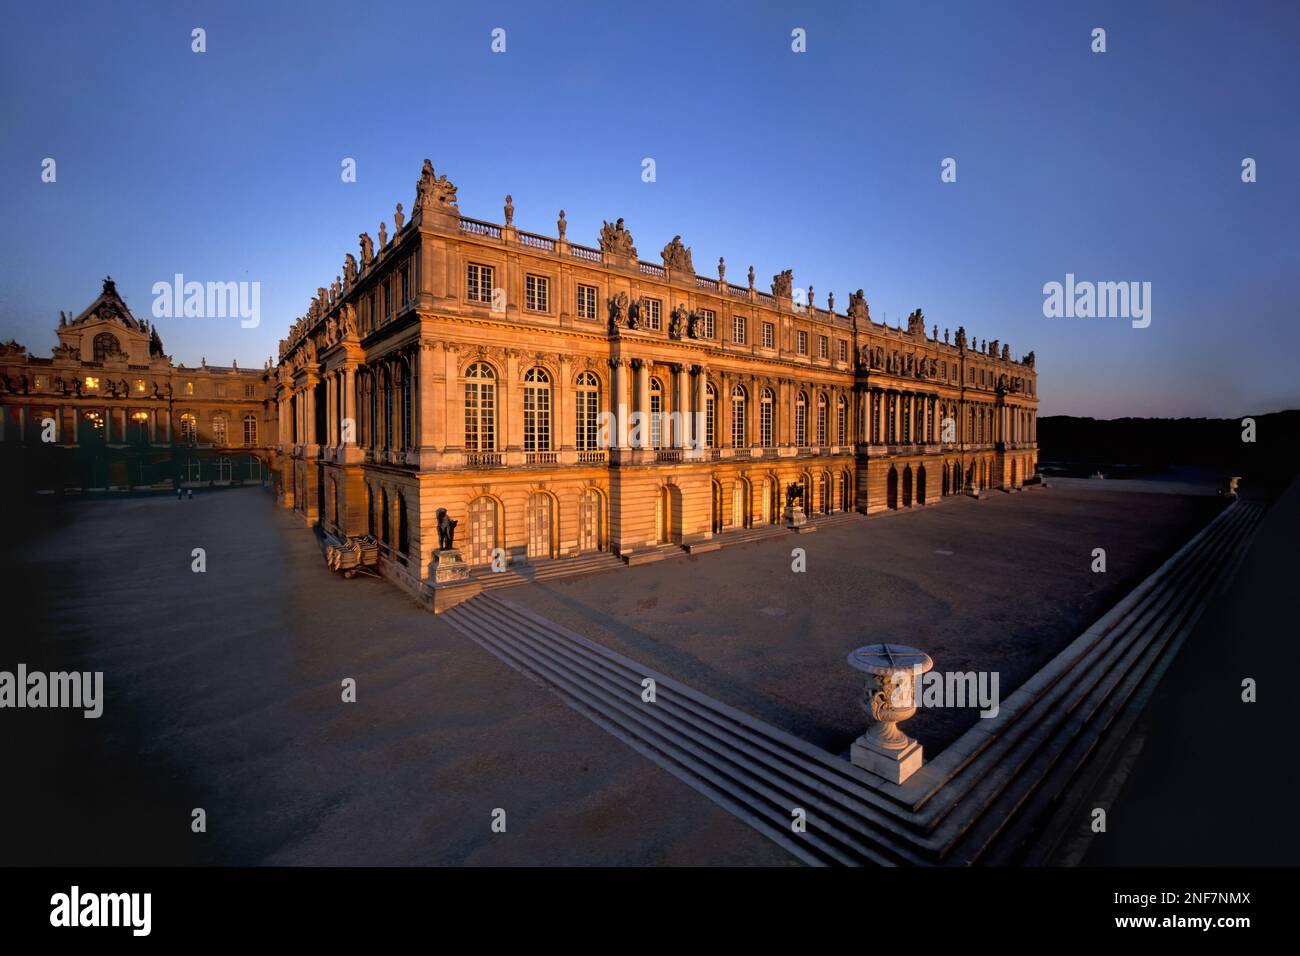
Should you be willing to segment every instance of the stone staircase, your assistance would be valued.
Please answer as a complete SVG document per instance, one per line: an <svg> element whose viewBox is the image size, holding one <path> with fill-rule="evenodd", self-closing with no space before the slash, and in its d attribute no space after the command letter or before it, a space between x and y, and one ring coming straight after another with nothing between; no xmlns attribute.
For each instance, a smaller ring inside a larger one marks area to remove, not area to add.
<svg viewBox="0 0 1300 956"><path fill-rule="evenodd" d="M1144 683L1156 680L1209 601L1236 568L1264 509L1242 500L1229 506L1160 568L1003 702L998 717L981 721L901 785L890 784L810 744L698 692L490 593L445 612L443 619L513 667L550 687L569 705L810 865L915 865L1017 862L1103 735ZM807 832L794 833L791 824L796 807L807 812ZM641 697L645 677L656 681L656 701L648 704Z"/></svg>

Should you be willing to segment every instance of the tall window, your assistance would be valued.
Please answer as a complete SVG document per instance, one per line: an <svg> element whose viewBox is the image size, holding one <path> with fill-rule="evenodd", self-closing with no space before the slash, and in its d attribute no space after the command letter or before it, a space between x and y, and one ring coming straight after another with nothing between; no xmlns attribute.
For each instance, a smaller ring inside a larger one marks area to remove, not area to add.
<svg viewBox="0 0 1300 956"><path fill-rule="evenodd" d="M549 312L549 280L545 277L529 274L526 278L526 294L525 301L527 309L532 311Z"/></svg>
<svg viewBox="0 0 1300 956"><path fill-rule="evenodd" d="M227 444L227 425L226 418L222 415L218 415L213 418L212 423L213 443L219 446L223 446Z"/></svg>
<svg viewBox="0 0 1300 956"><path fill-rule="evenodd" d="M795 445L802 447L807 446L807 402L804 393L800 392L796 398L795 407Z"/></svg>
<svg viewBox="0 0 1300 956"><path fill-rule="evenodd" d="M825 446L827 443L828 410L826 398L824 394L818 393L817 397L816 422L816 441L818 446Z"/></svg>
<svg viewBox="0 0 1300 956"><path fill-rule="evenodd" d="M662 329L662 304L660 300L654 299L644 299L644 319L649 329L658 331Z"/></svg>
<svg viewBox="0 0 1300 956"><path fill-rule="evenodd" d="M495 451L495 404L496 394L495 373L487 363L474 363L466 370L465 401L465 447L469 452Z"/></svg>
<svg viewBox="0 0 1300 956"><path fill-rule="evenodd" d="M842 395L837 398L837 444L841 446L847 444L847 401Z"/></svg>
<svg viewBox="0 0 1300 956"><path fill-rule="evenodd" d="M494 269L489 266L472 263L468 263L467 268L467 300L474 302L490 303L494 286Z"/></svg>
<svg viewBox="0 0 1300 956"><path fill-rule="evenodd" d="M737 448L748 447L748 441L746 427L746 393L743 387L738 385L733 388L731 400L732 404L732 445Z"/></svg>
<svg viewBox="0 0 1300 956"><path fill-rule="evenodd" d="M766 448L774 445L773 439L774 427L774 396L771 388L765 388L762 394L760 405L760 435L759 444Z"/></svg>
<svg viewBox="0 0 1300 956"><path fill-rule="evenodd" d="M715 322L716 316L714 310L701 310L700 314L701 320L701 337L707 339L713 339L715 336Z"/></svg>
<svg viewBox="0 0 1300 956"><path fill-rule="evenodd" d="M579 318L595 320L597 316L597 286L578 284L577 289L577 314Z"/></svg>
<svg viewBox="0 0 1300 956"><path fill-rule="evenodd" d="M818 337L818 357L822 359L827 359L829 356L829 341L828 337L823 335Z"/></svg>
<svg viewBox="0 0 1300 956"><path fill-rule="evenodd" d="M902 439L904 444L910 444L912 440L911 425L912 427L912 401L910 396L905 396L899 399L902 403Z"/></svg>
<svg viewBox="0 0 1300 956"><path fill-rule="evenodd" d="M848 358L847 347L847 340L838 340L838 358L841 363L846 362Z"/></svg>
<svg viewBox="0 0 1300 956"><path fill-rule="evenodd" d="M390 449L396 447L393 434L393 371L386 366L382 373L382 386L383 390L382 401L383 427L384 432L383 441L383 448Z"/></svg>
<svg viewBox="0 0 1300 956"><path fill-rule="evenodd" d="M180 433L182 442L193 443L197 441L197 430L195 417L189 413L183 413L180 418Z"/></svg>
<svg viewBox="0 0 1300 956"><path fill-rule="evenodd" d="M551 392L549 374L542 368L532 368L525 373L524 402L524 449L529 452L550 451Z"/></svg>
<svg viewBox="0 0 1300 956"><path fill-rule="evenodd" d="M746 320L744 316L738 315L733 315L732 338L734 344L745 344L746 340Z"/></svg>
<svg viewBox="0 0 1300 956"><path fill-rule="evenodd" d="M93 356L95 362L102 362L106 356L121 352L119 340L109 332L101 332L93 338Z"/></svg>
<svg viewBox="0 0 1300 956"><path fill-rule="evenodd" d="M797 350L798 354L803 355L808 354L808 333L802 329L797 332Z"/></svg>
<svg viewBox="0 0 1300 956"><path fill-rule="evenodd" d="M762 323L761 343L763 348L770 349L775 348L775 324L767 321Z"/></svg>
<svg viewBox="0 0 1300 956"><path fill-rule="evenodd" d="M717 413L716 391L712 383L707 383L706 388L706 406L705 410L706 422L706 429L705 442L706 446L712 448L717 446L716 411Z"/></svg>
<svg viewBox="0 0 1300 956"><path fill-rule="evenodd" d="M657 449L662 447L662 427L663 401L662 386L657 378L651 378L649 385L650 399L650 409L651 443L652 447Z"/></svg>
<svg viewBox="0 0 1300 956"><path fill-rule="evenodd" d="M594 450L598 448L599 382L595 374L587 370L578 376L575 387L576 405L576 448L581 451L586 450Z"/></svg>
<svg viewBox="0 0 1300 956"><path fill-rule="evenodd" d="M258 429L256 415L250 414L244 417L243 422L243 442L245 446L256 446Z"/></svg>

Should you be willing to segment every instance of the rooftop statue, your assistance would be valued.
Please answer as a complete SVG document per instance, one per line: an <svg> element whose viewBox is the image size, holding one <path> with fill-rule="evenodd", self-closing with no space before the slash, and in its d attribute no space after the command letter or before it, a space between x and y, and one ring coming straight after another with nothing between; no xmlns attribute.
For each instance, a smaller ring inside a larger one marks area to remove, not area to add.
<svg viewBox="0 0 1300 956"><path fill-rule="evenodd" d="M694 275L694 270L690 248L683 245L680 235L676 235L661 251L663 263L666 268L687 273Z"/></svg>
<svg viewBox="0 0 1300 956"><path fill-rule="evenodd" d="M601 251L632 258L636 258L637 254L631 233L625 228L623 218L619 218L613 225L605 220L599 235L599 247Z"/></svg>
<svg viewBox="0 0 1300 956"><path fill-rule="evenodd" d="M774 296L782 298L791 298L792 292L793 275L792 270L788 269L774 275L771 289Z"/></svg>

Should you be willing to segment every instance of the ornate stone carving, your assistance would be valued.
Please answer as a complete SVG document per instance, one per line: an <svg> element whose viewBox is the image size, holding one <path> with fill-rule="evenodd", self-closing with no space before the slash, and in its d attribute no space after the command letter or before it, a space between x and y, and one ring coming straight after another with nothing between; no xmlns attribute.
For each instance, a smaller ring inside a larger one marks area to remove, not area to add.
<svg viewBox="0 0 1300 956"><path fill-rule="evenodd" d="M793 275L792 270L788 269L775 275L771 287L772 294L776 297L788 299L792 297L792 291Z"/></svg>
<svg viewBox="0 0 1300 956"><path fill-rule="evenodd" d="M565 216L565 212L562 208L559 213L557 224L558 236L560 240L565 240L567 228L567 222Z"/></svg>
<svg viewBox="0 0 1300 956"><path fill-rule="evenodd" d="M963 326L959 326L955 334L955 344L959 350L965 351L967 347L967 333Z"/></svg>
<svg viewBox="0 0 1300 956"><path fill-rule="evenodd" d="M511 195L507 194L505 198L504 210L505 220L505 226L513 226L514 208Z"/></svg>
<svg viewBox="0 0 1300 956"><path fill-rule="evenodd" d="M863 290L860 289L850 294L847 312L848 316L855 324L859 322L865 323L870 320L869 308Z"/></svg>
<svg viewBox="0 0 1300 956"><path fill-rule="evenodd" d="M443 208L458 213L457 202L457 187L448 180L446 176L436 177L435 172L430 160L426 158L417 186L416 208L420 210Z"/></svg>
<svg viewBox="0 0 1300 956"><path fill-rule="evenodd" d="M403 210L403 203L397 202L393 216L394 220L394 232L395 234L401 231L405 218Z"/></svg>
<svg viewBox="0 0 1300 956"><path fill-rule="evenodd" d="M908 315L908 334L917 337L925 337L924 321L924 317L921 309L918 308Z"/></svg>
<svg viewBox="0 0 1300 956"><path fill-rule="evenodd" d="M1024 356L1023 363L1030 368L1034 368L1035 364L1035 352L1031 350Z"/></svg>
<svg viewBox="0 0 1300 956"><path fill-rule="evenodd" d="M682 338L684 329L688 315L685 305L677 305L673 309L670 315L668 330L669 337L676 340Z"/></svg>
<svg viewBox="0 0 1300 956"><path fill-rule="evenodd" d="M613 225L605 221L600 231L599 238L599 247L601 251L635 259L637 254L631 233L625 228L623 218L619 218Z"/></svg>
<svg viewBox="0 0 1300 956"><path fill-rule="evenodd" d="M661 251L661 255L665 268L694 275L694 270L690 248L683 245L680 235L676 235Z"/></svg>
<svg viewBox="0 0 1300 956"><path fill-rule="evenodd" d="M367 233L364 232L359 235L359 239L361 260L361 268L363 271L368 268L373 258L373 242Z"/></svg>
<svg viewBox="0 0 1300 956"><path fill-rule="evenodd" d="M624 322L629 304L629 295L624 291L620 291L614 296L610 297L608 301L609 319L609 328L612 333Z"/></svg>

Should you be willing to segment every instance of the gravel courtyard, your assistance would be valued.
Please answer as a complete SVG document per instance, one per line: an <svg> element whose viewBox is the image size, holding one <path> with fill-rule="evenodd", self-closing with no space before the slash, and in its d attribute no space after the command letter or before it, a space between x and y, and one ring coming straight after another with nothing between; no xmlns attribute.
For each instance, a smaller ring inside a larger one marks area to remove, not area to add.
<svg viewBox="0 0 1300 956"><path fill-rule="evenodd" d="M373 579L345 580L325 570L316 537L258 488L203 492L183 503L169 496L38 502L19 515L0 564L6 582L8 634L0 669L104 671L105 715L94 721L70 711L10 710L1 715L0 754L14 784L0 789L0 864L792 864L784 852L423 610L393 586ZM858 676L843 663L849 649L873 641L911 643L931 653L941 670L999 669L1003 697L1209 519L1220 504L1215 499L1049 489L979 500L953 499L930 508L603 574L499 592L598 641L837 753L862 729ZM935 754L974 714L924 710L908 727ZM807 549L808 573L791 573L791 547ZM1089 571L1094 546L1107 550L1107 574ZM207 833L191 833L191 810L206 810ZM357 680L357 702L341 702L341 681ZM507 833L491 833L491 814L506 809ZM193 548L206 550L206 572L191 571Z"/></svg>
<svg viewBox="0 0 1300 956"><path fill-rule="evenodd" d="M881 642L914 645L932 656L937 671L998 671L1000 697L1006 697L1213 517L1223 500L1209 497L1049 488L1009 495L994 491L980 500L952 497L937 506L826 527L808 535L790 535L594 576L541 583L500 591L501 595L638 661L836 753L845 753L866 724L859 703L863 680L844 661L857 646ZM905 729L935 755L977 718L974 709L921 710ZM807 572L792 572L792 548L806 549ZM1092 550L1106 551L1106 573L1092 573Z"/></svg>

